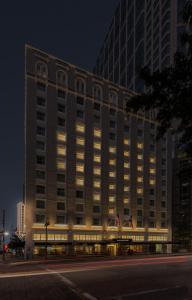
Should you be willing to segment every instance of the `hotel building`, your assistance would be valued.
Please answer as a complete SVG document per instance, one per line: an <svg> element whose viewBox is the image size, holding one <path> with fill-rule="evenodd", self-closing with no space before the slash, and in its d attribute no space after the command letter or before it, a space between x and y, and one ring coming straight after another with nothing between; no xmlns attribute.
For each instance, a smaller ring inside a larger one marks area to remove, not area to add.
<svg viewBox="0 0 192 300"><path fill-rule="evenodd" d="M139 77L139 73L142 66L148 66L152 71L159 70L172 64L174 59L174 55L177 49L181 50L180 34L186 29L182 19L182 11L186 0L120 0L114 15L102 47L99 53L97 61L93 72L98 75L130 89L139 92L143 91L144 87L144 83Z"/></svg>
<svg viewBox="0 0 192 300"><path fill-rule="evenodd" d="M162 141L155 142L155 135L157 124L153 121L145 118L144 114L134 114L126 112L126 104L135 93L122 87L79 68L33 47L26 45L25 56L25 208L26 251L36 253L44 252L46 240L49 252L70 253L74 251L91 253L104 252L115 254L119 251L126 251L129 245L137 251L169 251L168 246L171 239L171 151L171 142L168 134Z"/></svg>

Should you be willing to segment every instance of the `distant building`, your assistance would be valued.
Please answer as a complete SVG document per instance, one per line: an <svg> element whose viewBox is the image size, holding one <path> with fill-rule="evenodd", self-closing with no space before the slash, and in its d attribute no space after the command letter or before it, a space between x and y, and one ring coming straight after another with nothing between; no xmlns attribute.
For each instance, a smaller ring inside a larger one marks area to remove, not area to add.
<svg viewBox="0 0 192 300"><path fill-rule="evenodd" d="M139 77L139 73L142 66L148 66L153 71L162 69L173 63L174 55L177 49L181 49L180 35L186 28L182 19L182 11L186 0L120 0L114 15L102 47L98 56L95 68L94 73L116 83L138 92L143 91L144 87L144 83Z"/></svg>
<svg viewBox="0 0 192 300"><path fill-rule="evenodd" d="M173 203L172 207L173 221L173 242L180 242L180 244L176 244L174 247L175 250L184 249L191 251L192 249L192 158L181 157L174 160L173 169Z"/></svg>
<svg viewBox="0 0 192 300"><path fill-rule="evenodd" d="M121 249L119 244L122 239L131 242L131 247L138 251L156 251L161 252L170 251L168 246L171 236L171 144L169 135L159 142L155 142L156 123L141 114L126 113L126 103L134 94L133 92L68 63L58 58L27 45L26 49L25 88L25 208L26 248L36 253L44 252L46 236L45 223L48 227L48 252L66 253L71 251L92 253L106 251L114 254Z"/></svg>
<svg viewBox="0 0 192 300"><path fill-rule="evenodd" d="M17 232L18 236L23 236L25 233L25 218L24 220L25 216L25 204L23 202L19 202L18 204L17 202Z"/></svg>

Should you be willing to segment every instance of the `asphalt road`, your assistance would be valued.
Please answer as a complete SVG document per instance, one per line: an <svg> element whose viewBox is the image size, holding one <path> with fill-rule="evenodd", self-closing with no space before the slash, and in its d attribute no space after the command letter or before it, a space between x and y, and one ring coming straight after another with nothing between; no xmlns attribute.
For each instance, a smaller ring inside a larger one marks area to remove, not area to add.
<svg viewBox="0 0 192 300"><path fill-rule="evenodd" d="M192 300L192 256L182 256L180 257L148 258L135 258L119 260L110 260L75 262L66 263L62 262L30 263L20 263L5 265L0 265L0 300L70 300L87 299L91 300L95 299L102 300L173 300Z"/></svg>

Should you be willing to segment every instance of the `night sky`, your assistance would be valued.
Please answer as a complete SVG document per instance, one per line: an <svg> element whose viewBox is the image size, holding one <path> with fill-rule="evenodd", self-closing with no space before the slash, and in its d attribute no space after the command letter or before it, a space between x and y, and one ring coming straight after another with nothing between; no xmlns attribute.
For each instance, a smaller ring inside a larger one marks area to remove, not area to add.
<svg viewBox="0 0 192 300"><path fill-rule="evenodd" d="M0 97L1 104L0 109L0 138L1 144L0 167L0 223L2 223L2 209L6 208L6 218L7 228L15 226L16 214L16 203L22 200L22 187L24 179L24 69L24 44L28 43L34 46L74 64L89 70L92 70L96 60L98 52L101 46L110 23L118 0L57 0L53 1L45 0L33 1L29 0L25 1L2 1L0 12Z"/></svg>

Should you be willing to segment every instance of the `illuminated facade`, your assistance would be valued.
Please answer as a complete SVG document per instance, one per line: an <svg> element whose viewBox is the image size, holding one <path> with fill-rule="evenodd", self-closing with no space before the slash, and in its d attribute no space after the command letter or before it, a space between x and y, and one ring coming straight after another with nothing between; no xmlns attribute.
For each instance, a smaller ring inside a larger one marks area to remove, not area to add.
<svg viewBox="0 0 192 300"><path fill-rule="evenodd" d="M17 204L17 229L16 231L18 236L24 236L25 232L25 219L24 221L25 215L25 206L23 202L22 201L18 203Z"/></svg>
<svg viewBox="0 0 192 300"><path fill-rule="evenodd" d="M169 136L156 143L155 138L156 124L142 115L126 114L125 107L133 92L114 84L44 52L27 45L26 49L25 94L25 190L26 250L37 252L44 249L46 240L45 223L48 223L48 250L61 252L82 251L94 252L103 251L113 251L115 247L112 242L116 239L131 239L135 244L140 243L140 248L157 245L162 252L162 245L171 239L170 200L171 195L170 170L170 141Z"/></svg>
<svg viewBox="0 0 192 300"><path fill-rule="evenodd" d="M102 47L99 53L94 72L98 75L130 89L139 92L143 91L144 87L144 82L139 78L139 73L142 66L148 66L152 71L159 70L173 63L174 55L177 49L181 50L180 34L186 29L182 19L182 10L186 1L187 0L120 0L117 7L107 34Z"/></svg>

